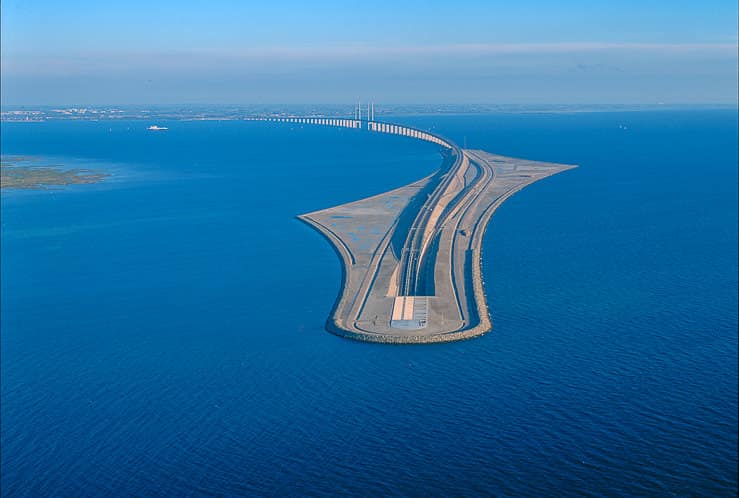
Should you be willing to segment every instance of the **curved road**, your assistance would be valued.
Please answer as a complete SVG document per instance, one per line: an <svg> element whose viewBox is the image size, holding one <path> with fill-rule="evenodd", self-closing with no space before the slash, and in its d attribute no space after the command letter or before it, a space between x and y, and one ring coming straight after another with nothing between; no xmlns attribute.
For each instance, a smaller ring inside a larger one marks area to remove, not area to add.
<svg viewBox="0 0 739 498"><path fill-rule="evenodd" d="M432 239L446 217L441 216L434 220L434 225L429 231L429 224L431 220L431 214L443 196L448 190L451 183L463 165L465 156L462 150L453 144L452 152L456 157L454 163L444 175L442 180L433 192L429 196L420 209L410 228L402 250L399 268L399 296L417 296L419 291L418 286L419 277L422 273L421 265L424 261L421 249L427 247L426 242ZM431 238L423 236L427 233L431 233Z"/></svg>

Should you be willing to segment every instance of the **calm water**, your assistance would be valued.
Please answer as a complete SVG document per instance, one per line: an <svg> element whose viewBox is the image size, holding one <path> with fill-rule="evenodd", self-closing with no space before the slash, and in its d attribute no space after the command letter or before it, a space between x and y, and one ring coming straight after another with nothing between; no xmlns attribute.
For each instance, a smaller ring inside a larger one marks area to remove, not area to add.
<svg viewBox="0 0 739 498"><path fill-rule="evenodd" d="M4 496L371 495L682 495L733 496L737 490L737 124L736 111L659 112L422 117L397 119L436 130L468 146L515 156L579 164L580 168L537 183L507 201L494 217L485 239L483 268L495 329L480 339L443 345L399 347L358 343L330 335L322 329L340 284L340 262L320 235L294 219L294 215L379 193L429 174L441 161L433 145L346 130L235 122L170 122L168 133L149 133L144 122L2 123L2 153L37 156L41 162L103 169L113 175L107 183L49 191L2 193L2 490Z"/></svg>

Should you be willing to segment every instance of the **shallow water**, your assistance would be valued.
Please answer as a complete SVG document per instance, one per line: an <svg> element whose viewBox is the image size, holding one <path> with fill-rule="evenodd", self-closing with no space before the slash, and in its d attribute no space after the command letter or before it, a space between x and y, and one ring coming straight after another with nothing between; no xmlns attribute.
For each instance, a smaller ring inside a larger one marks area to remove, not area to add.
<svg viewBox="0 0 739 498"><path fill-rule="evenodd" d="M433 129L469 147L533 159L580 164L579 168L536 183L507 201L493 217L483 248L483 271L495 329L479 339L451 344L399 347L352 342L322 330L341 281L338 259L323 238L293 216L374 194L420 179L441 164L436 147L408 139L329 128L246 122L169 122L167 133L150 133L143 122L2 123L2 153L36 156L50 163L99 168L114 175L105 183L38 192L2 192L2 383L2 490L7 496L379 494L529 495L582 494L733 496L737 490L737 127L736 111L658 112L398 117L396 121Z"/></svg>

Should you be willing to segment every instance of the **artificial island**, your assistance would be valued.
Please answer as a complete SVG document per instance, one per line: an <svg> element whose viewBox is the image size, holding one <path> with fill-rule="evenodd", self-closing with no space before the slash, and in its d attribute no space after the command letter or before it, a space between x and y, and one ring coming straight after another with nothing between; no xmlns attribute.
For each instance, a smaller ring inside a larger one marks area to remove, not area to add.
<svg viewBox="0 0 739 498"><path fill-rule="evenodd" d="M409 185L365 199L297 216L325 236L341 258L343 270L343 285L327 323L329 332L357 340L386 343L425 343L446 342L470 338L483 334L492 328L483 287L481 267L481 248L486 227L493 213L507 198L532 183L576 166L505 157L480 150L462 149L453 142L436 134L410 127L376 120L371 106L363 118L358 108L353 119L301 117L254 118L261 120L345 127L404 136L438 144L443 158L442 165L436 172Z"/></svg>

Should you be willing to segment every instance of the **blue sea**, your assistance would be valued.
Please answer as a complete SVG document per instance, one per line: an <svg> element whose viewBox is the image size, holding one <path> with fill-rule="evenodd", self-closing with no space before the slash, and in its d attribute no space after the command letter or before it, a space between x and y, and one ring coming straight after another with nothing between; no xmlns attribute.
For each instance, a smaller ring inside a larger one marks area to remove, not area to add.
<svg viewBox="0 0 739 498"><path fill-rule="evenodd" d="M340 262L324 239L294 216L389 190L428 175L442 163L436 146L405 138L325 127L233 121L170 121L168 132L146 132L146 121L2 123L2 154L32 156L37 163L98 170L111 174L103 183L36 191L3 191L1 199L1 480L3 496L488 496L736 496L737 488L737 115L735 110L713 110L401 116L388 119L436 131L468 146L506 155L575 164L580 167L534 184L508 200L493 217L483 247L483 271L494 331L474 340L426 346L392 346L356 342L331 335L323 327L341 283Z"/></svg>

